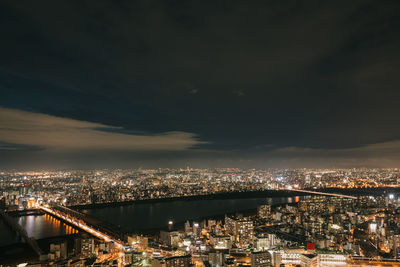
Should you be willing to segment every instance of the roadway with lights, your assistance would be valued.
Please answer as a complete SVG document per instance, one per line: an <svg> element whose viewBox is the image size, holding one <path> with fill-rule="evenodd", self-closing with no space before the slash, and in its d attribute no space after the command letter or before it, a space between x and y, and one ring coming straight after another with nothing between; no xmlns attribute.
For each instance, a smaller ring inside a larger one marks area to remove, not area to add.
<svg viewBox="0 0 400 267"><path fill-rule="evenodd" d="M124 242L113 237L109 234L103 232L95 228L89 224L81 217L85 216L81 213L69 209L64 207L59 207L55 208L51 207L41 206L39 208L44 211L69 223L80 229L81 229L93 235L94 236L107 242L112 242L121 249L125 246ZM65 209L70 212L60 211ZM75 212L77 216L73 216Z"/></svg>
<svg viewBox="0 0 400 267"><path fill-rule="evenodd" d="M287 189L290 191L306 193L310 194L314 194L327 196L340 197L353 199L357 199L357 197L353 196L346 195L333 193L329 193L314 191L309 190L295 189L291 188L293 189Z"/></svg>

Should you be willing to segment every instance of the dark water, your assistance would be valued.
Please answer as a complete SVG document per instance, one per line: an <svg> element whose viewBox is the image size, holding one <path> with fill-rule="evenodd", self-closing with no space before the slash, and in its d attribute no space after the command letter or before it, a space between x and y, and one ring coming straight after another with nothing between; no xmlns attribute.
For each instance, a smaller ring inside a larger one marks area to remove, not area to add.
<svg viewBox="0 0 400 267"><path fill-rule="evenodd" d="M177 223L182 223L188 220L196 220L200 219L220 216L228 213L232 213L255 209L260 205L267 204L280 204L291 203L299 201L300 197L293 197L291 198L260 198L238 199L203 200L181 201L177 201L153 203L140 203L123 206L119 206L82 210L86 213L103 221L119 226L122 230L131 232L138 231L142 231L166 227L170 219ZM27 235L36 239L40 239L77 233L76 229L49 215L33 215L29 216L23 216L15 218L18 222L27 231ZM0 246L2 246L20 242L17 236L4 222L0 220Z"/></svg>
<svg viewBox="0 0 400 267"><path fill-rule="evenodd" d="M0 246L10 245L11 244L18 243L20 240L17 235L17 234L13 232L9 226L5 224L5 223L0 217Z"/></svg>
<svg viewBox="0 0 400 267"><path fill-rule="evenodd" d="M281 204L299 201L300 197L293 197L291 198L262 198L240 199L201 200L164 202L156 203L143 203L117 207L109 207L81 210L87 214L120 227L124 231L132 232L166 227L169 220L172 220L177 223L204 218L223 215L227 213L233 213L251 209L256 209L258 205L269 204Z"/></svg>

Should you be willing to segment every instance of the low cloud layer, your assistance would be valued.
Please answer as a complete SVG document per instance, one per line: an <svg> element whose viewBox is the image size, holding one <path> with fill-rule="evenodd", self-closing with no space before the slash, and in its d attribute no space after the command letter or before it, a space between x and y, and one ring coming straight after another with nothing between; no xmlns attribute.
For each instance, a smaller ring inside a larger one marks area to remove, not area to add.
<svg viewBox="0 0 400 267"><path fill-rule="evenodd" d="M264 154L267 164L275 166L300 168L305 167L342 167L346 168L359 167L382 167L387 168L400 167L400 141L395 141L372 144L355 148L339 149L322 149L295 147L287 147L271 150Z"/></svg>
<svg viewBox="0 0 400 267"><path fill-rule="evenodd" d="M35 147L39 149L60 150L131 150L146 151L150 150L154 151L163 150L176 151L189 149L194 146L204 143L198 140L195 134L177 131L151 135L140 135L121 133L122 129L98 123L75 120L37 113L23 111L14 109L0 108L0 142L4 143L0 148L0 150L22 150L23 147Z"/></svg>

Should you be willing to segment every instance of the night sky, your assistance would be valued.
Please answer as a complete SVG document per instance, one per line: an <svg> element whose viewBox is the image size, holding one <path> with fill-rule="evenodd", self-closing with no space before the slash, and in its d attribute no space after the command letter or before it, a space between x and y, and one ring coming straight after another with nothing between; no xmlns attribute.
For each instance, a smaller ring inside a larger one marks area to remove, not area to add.
<svg viewBox="0 0 400 267"><path fill-rule="evenodd" d="M339 167L400 167L400 0L306 1L190 1L151 0L141 1L18 1L8 0L0 2L0 168L35 169L159 167L242 167L246 168Z"/></svg>

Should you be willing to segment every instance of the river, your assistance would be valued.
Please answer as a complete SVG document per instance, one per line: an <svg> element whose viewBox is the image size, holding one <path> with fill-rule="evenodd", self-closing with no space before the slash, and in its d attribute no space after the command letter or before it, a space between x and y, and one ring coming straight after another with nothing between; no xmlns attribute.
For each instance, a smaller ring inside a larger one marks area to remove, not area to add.
<svg viewBox="0 0 400 267"><path fill-rule="evenodd" d="M288 198L259 198L237 199L194 200L186 201L177 201L153 203L146 203L134 204L117 207L106 207L83 210L81 211L91 216L115 225L127 232L131 232L163 228L167 226L169 219L176 223L182 223L188 220L190 221L205 218L254 209L259 205L268 204L274 205L294 202L300 200L300 197L290 197Z"/></svg>
<svg viewBox="0 0 400 267"><path fill-rule="evenodd" d="M258 205L268 204L272 205L290 203L299 201L301 197L283 198L262 198L198 200L185 201L181 200L151 203L135 203L128 205L86 209L81 211L91 216L112 224L118 227L125 232L137 232L163 228L167 226L169 220L173 220L176 224L180 224L186 221L199 220L203 218L218 217L225 215L223 214L241 212L256 209ZM30 237L37 239L66 235L76 233L76 229L48 215L29 215L15 218L22 227L24 227ZM0 221L0 246L9 245L20 241L17 237L4 223Z"/></svg>

